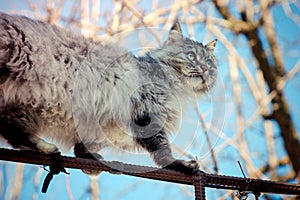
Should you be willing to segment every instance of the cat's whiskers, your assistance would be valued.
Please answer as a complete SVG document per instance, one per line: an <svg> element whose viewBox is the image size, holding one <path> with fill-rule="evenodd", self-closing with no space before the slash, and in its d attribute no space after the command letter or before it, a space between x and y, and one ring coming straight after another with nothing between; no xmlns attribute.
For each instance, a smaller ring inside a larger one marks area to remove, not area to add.
<svg viewBox="0 0 300 200"><path fill-rule="evenodd" d="M205 84L207 88L207 90L205 90L205 94L208 96L210 96L209 90L210 92L210 87L206 82Z"/></svg>

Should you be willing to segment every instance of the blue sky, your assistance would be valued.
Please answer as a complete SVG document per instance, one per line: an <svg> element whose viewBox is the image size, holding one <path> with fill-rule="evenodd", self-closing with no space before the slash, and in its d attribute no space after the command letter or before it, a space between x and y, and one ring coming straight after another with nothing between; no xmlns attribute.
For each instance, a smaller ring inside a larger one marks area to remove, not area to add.
<svg viewBox="0 0 300 200"><path fill-rule="evenodd" d="M101 173L99 181L100 198L105 200L116 199L141 199L145 200L156 199L193 199L193 187L189 186L185 186L179 187L175 184L137 178L120 175L111 175L107 173ZM90 181L89 177L84 174L79 170L68 169L70 175L61 174L55 177L51 183L47 195L40 192L42 182L48 172L43 171L39 166L25 165L23 181L23 186L20 199L31 199L34 194L37 199L69 199L66 186L66 181L69 182L74 199L91 199L89 193ZM225 102L219 101L214 102L209 95L205 99L198 101L201 106L201 110L210 112L209 116L206 120L213 121L215 115L220 115L223 119L223 114L219 112L220 107L224 107L224 127L222 131L229 137L235 134L231 131L236 122L236 116L232 113L234 109L232 102L232 95L231 84L229 80L229 71L228 62L220 62L227 58L223 55L228 53L222 44L217 45L216 55L219 61L220 80L220 88L223 84L226 93L222 94L222 90L214 92ZM292 20L286 17L281 7L275 7L272 9L274 18L276 31L283 53L285 66L287 70L291 70L299 60L300 54L300 29ZM258 119L245 133L248 143L249 148L253 154L255 163L259 166L266 162L265 147L266 146L262 130L262 121ZM292 118L295 123L298 133L300 132L300 106L299 102L300 96L300 82L299 73L294 78L287 83L285 93L290 104L291 108ZM218 154L219 166L222 174L237 176L242 176L241 172L236 162L240 157L238 151L232 147L228 147ZM9 190L14 187L10 185L15 176L16 164L12 163L0 162L0 167L3 177L0 176L0 185L2 185L2 192L0 187L0 199L4 199L9 197ZM190 132L195 131L201 133L201 127L197 124L197 120L193 121L197 116L191 105L186 116L183 120L182 132ZM247 92L249 89L246 84L242 85L243 93L243 105L248 109L243 109L244 116L250 117L256 106L254 101ZM192 154L200 157L209 162L209 155L205 151L205 140L203 136L196 141L189 150ZM8 12L27 9L25 1L12 0L0 3L0 11ZM229 40L234 41L238 41L236 47L241 55L246 58L252 59L250 50L239 44L247 43L244 37L233 38L234 34L225 33ZM277 127L273 125L275 136L278 136L276 140L276 152L281 156L286 155L279 134ZM194 28L200 32L196 37L199 42L205 34L205 27L202 23ZM208 199L213 199L221 193L222 190L208 189ZM109 159L115 159L134 160L131 153L126 154L121 154ZM153 165L147 154L137 156L148 164ZM224 141L219 138L213 138L216 147ZM41 173L40 181L37 181L37 185L33 185L34 179ZM255 67L249 62L249 68L251 72L255 72ZM177 140L177 145L185 145L180 137ZM293 11L300 15L300 11L292 6ZM183 26L185 35L189 31ZM285 172L289 169L284 167L281 171ZM216 106L211 110L208 108L213 105ZM199 153L199 147L200 145L201 153ZM225 99L222 99L223 94Z"/></svg>

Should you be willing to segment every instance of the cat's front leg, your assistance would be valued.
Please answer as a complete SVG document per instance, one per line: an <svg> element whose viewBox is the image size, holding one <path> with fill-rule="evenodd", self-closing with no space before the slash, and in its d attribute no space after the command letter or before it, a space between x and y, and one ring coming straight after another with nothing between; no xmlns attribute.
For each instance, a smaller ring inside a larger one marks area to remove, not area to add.
<svg viewBox="0 0 300 200"><path fill-rule="evenodd" d="M74 153L76 157L81 158L90 159L99 161L103 160L103 158L100 154L96 153L93 153L89 152L85 145L84 146L83 142L79 142L75 144L74 149ZM103 171L99 170L88 170L82 169L83 172L89 175L97 175L101 173Z"/></svg>
<svg viewBox="0 0 300 200"><path fill-rule="evenodd" d="M163 125L159 119L154 116L150 117L149 114L145 114L139 117L132 122L132 127L136 135L136 140L138 144L139 144L149 152L153 158L156 164L163 167L188 174L194 173L199 170L199 165L195 160L187 161L175 159L172 154L167 135L164 130Z"/></svg>

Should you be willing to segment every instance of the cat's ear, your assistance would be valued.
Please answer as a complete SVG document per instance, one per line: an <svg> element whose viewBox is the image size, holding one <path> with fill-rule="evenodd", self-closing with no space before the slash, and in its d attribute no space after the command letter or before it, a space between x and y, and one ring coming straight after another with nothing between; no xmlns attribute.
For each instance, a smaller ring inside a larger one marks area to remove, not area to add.
<svg viewBox="0 0 300 200"><path fill-rule="evenodd" d="M168 43L173 43L177 41L182 39L183 37L183 36L180 24L178 20L179 19L176 19L170 30L168 37Z"/></svg>
<svg viewBox="0 0 300 200"><path fill-rule="evenodd" d="M172 31L176 31L180 34L182 35L182 32L180 24L178 19L176 19L170 30L170 33Z"/></svg>
<svg viewBox="0 0 300 200"><path fill-rule="evenodd" d="M217 39L215 39L205 45L206 49L210 51L214 51L217 41Z"/></svg>

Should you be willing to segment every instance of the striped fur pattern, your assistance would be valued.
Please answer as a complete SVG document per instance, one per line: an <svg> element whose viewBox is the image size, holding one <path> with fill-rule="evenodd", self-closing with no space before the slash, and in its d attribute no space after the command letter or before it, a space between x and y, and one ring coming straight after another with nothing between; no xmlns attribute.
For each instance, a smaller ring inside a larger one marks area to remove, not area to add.
<svg viewBox="0 0 300 200"><path fill-rule="evenodd" d="M134 150L142 148L150 152L155 162L159 165L182 171L199 168L196 163L177 160L173 158L168 139L169 134L177 129L178 122L186 105L191 98L198 97L213 87L217 74L216 60L213 52L216 44L215 40L205 45L183 37L179 23L175 22L170 31L168 39L160 48L151 50L141 57L136 56L114 44L101 44L55 26L21 16L17 16L0 13L0 135L15 148L36 150L46 153L51 153L61 150L67 150L75 146L75 155L79 156L90 153L96 153L104 147L111 146L123 149ZM44 139L51 140L54 144L48 143Z"/></svg>

